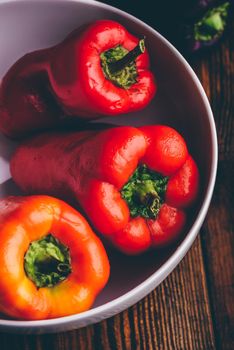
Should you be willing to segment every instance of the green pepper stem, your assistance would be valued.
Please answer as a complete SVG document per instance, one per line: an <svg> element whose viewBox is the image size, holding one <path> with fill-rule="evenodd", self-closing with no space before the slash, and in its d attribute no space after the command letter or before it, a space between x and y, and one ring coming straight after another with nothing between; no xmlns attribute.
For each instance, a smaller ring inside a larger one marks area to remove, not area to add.
<svg viewBox="0 0 234 350"><path fill-rule="evenodd" d="M143 165L139 165L129 180L123 187L121 190L121 196L127 203L132 217L140 216L149 219L155 219L159 212L161 206L164 200L164 197L166 190L168 178L163 176L148 168L146 165L142 164Z"/></svg>
<svg viewBox="0 0 234 350"><path fill-rule="evenodd" d="M43 252L37 259L35 262L37 265L38 270L42 273L46 273L49 271L53 271L58 273L62 272L66 272L70 270L69 264L62 263L61 261L52 256L45 252Z"/></svg>
<svg viewBox="0 0 234 350"><path fill-rule="evenodd" d="M113 74L122 70L123 69L128 65L135 61L135 60L140 54L144 53L145 49L145 38L144 38L140 40L139 41L137 45L134 49L130 51L122 58L114 62L109 63L109 70L111 74Z"/></svg>
<svg viewBox="0 0 234 350"><path fill-rule="evenodd" d="M135 185L135 196L137 196L142 204L147 204L149 197L159 197L156 191L155 190L153 183L151 180L145 180L147 181L143 181Z"/></svg>
<svg viewBox="0 0 234 350"><path fill-rule="evenodd" d="M154 215L154 212L158 212L157 211L160 206L160 197L156 190L155 190L153 181L149 180L145 180L147 181L143 181L135 186L135 194L136 198L138 198L141 204L148 208L148 211L152 214L150 215Z"/></svg>
<svg viewBox="0 0 234 350"><path fill-rule="evenodd" d="M71 259L68 247L64 246L60 241L51 234L48 235L38 240L31 242L31 243L25 255L24 260L24 267L26 274L38 288L45 287L52 287L58 283L66 279L70 272L72 271L71 266Z"/></svg>
<svg viewBox="0 0 234 350"><path fill-rule="evenodd" d="M221 35L226 27L230 4L228 3L230 2L226 2L209 10L206 13L199 21L195 22L194 27L194 34L195 40L207 42L213 40L217 37Z"/></svg>

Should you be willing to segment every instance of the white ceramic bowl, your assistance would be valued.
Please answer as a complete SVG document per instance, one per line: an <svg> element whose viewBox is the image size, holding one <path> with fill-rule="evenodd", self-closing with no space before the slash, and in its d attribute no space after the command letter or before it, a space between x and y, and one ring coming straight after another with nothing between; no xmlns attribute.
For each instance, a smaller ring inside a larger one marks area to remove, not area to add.
<svg viewBox="0 0 234 350"><path fill-rule="evenodd" d="M139 125L153 123L165 123L177 128L184 136L191 152L198 164L201 173L202 189L198 205L190 220L185 237L174 247L161 253L157 251L144 254L140 257L126 257L115 251L108 251L111 264L111 275L109 283L97 299L92 309L80 314L55 319L34 321L21 321L0 319L0 329L4 331L22 333L32 333L55 332L69 330L85 326L109 317L127 308L141 299L162 282L183 258L195 239L206 215L211 198L215 182L217 162L217 142L215 126L208 100L200 83L190 66L172 45L153 29L134 17L113 7L93 1L86 0L0 0L0 78L4 75L9 67L24 54L33 50L50 46L59 42L73 29L83 24L99 19L115 19L127 27L129 31L141 37L143 33L147 38L147 44L151 57L151 64L157 78L158 86L158 92L153 102L143 111L133 114L104 120L111 123ZM20 193L17 189L10 178L8 164L10 156L16 145L1 135L0 140L0 196Z"/></svg>

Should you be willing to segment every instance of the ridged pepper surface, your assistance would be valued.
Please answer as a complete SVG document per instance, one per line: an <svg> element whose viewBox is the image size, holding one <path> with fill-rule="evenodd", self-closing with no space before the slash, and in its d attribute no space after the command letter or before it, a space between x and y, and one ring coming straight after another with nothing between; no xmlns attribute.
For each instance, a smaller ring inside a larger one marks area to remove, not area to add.
<svg viewBox="0 0 234 350"><path fill-rule="evenodd" d="M185 141L179 133L170 127L161 125L152 125L138 128L124 126L101 131L93 131L62 133L49 133L35 137L19 147L11 161L11 172L14 180L22 190L28 193L45 193L58 196L71 202L79 204L94 227L117 247L125 253L136 254L144 251L151 247L159 247L167 245L176 240L184 228L186 220L185 208L191 205L197 197L199 186L199 175L197 165L189 153Z"/></svg>
<svg viewBox="0 0 234 350"><path fill-rule="evenodd" d="M0 90L0 130L9 137L18 138L38 130L55 127L60 123L66 121L68 115L88 120L97 118L101 116L112 116L135 111L142 109L151 101L156 91L156 85L153 74L149 69L149 56L144 44L144 39L140 40L131 34L119 23L109 20L99 20L89 25L76 29L63 41L54 47L33 52L25 55L12 66L2 80Z"/></svg>
<svg viewBox="0 0 234 350"><path fill-rule="evenodd" d="M84 311L90 308L98 294L106 284L109 276L109 262L104 248L99 238L95 235L87 222L79 212L60 200L47 196L41 196L18 197L9 197L0 200L0 245L1 249L0 260L0 270L1 274L0 285L0 312L18 319L31 320L53 318L70 315Z"/></svg>

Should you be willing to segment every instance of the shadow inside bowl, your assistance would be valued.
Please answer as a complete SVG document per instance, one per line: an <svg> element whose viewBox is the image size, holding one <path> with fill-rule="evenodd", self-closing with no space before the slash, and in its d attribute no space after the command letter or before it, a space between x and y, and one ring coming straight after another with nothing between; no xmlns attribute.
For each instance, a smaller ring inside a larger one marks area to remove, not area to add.
<svg viewBox="0 0 234 350"><path fill-rule="evenodd" d="M7 69L22 55L33 50L50 46L59 42L71 31L78 26L95 20L107 18L116 20L123 24L134 34L139 36L146 35L147 39L146 44L150 52L152 66L155 73L158 87L157 95L147 108L139 112L112 118L103 118L93 123L108 123L118 125L134 125L134 126L163 123L174 127L184 136L190 151L197 163L201 174L201 186L200 197L194 210L189 216L188 225L183 236L174 246L165 250L150 251L140 256L134 257L125 256L107 245L111 266L111 277L106 287L98 297L93 307L102 305L128 292L143 282L160 268L173 254L181 245L197 217L206 197L212 176L211 170L214 165L214 132L211 125L211 119L203 93L185 63L161 37L142 23L128 17L119 12L93 1L77 1L65 0L55 1L51 0L43 1L18 1L2 4L0 14L0 48L1 52L0 73L0 78L4 75ZM17 144L0 135L0 197L11 195L20 195L21 193L10 177L9 166L9 159ZM181 259L177 259L170 268L174 268ZM151 284L151 288L155 287L160 281L156 281ZM17 32L17 40L11 41L9 37L15 38ZM108 315L114 314L115 310L110 310ZM100 318L106 317L100 313ZM85 323L92 323L91 319ZM140 293L136 298L140 299Z"/></svg>

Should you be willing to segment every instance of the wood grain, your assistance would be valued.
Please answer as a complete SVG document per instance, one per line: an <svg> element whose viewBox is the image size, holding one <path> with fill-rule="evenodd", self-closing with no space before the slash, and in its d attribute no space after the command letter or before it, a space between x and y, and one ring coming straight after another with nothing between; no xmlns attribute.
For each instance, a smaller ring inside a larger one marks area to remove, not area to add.
<svg viewBox="0 0 234 350"><path fill-rule="evenodd" d="M233 38L234 24L233 22L230 33L218 47L213 50L212 54L194 62L197 73L203 85L210 100L216 123L218 136L219 150L219 161L217 179L214 194L206 222L202 231L202 245L207 277L210 300L217 345L218 349L234 349L234 249L234 238L233 234L234 212L234 188L233 184L234 170L234 42Z"/></svg>
<svg viewBox="0 0 234 350"><path fill-rule="evenodd" d="M234 170L234 162L220 161L219 166L218 175L216 187L212 203L206 223L203 229L202 242L210 297L213 314L213 319L218 349L234 349L234 304L233 300L234 294L234 287L233 283L234 277L234 257L233 259L234 245L233 234L234 210L233 183L229 174Z"/></svg>
<svg viewBox="0 0 234 350"><path fill-rule="evenodd" d="M234 160L234 38L233 34L234 30L234 23L230 30L230 34L217 47L213 48L209 54L203 55L198 58L193 59L191 62L203 86L210 101L214 116L217 129L219 152L219 160L225 160L229 161Z"/></svg>

